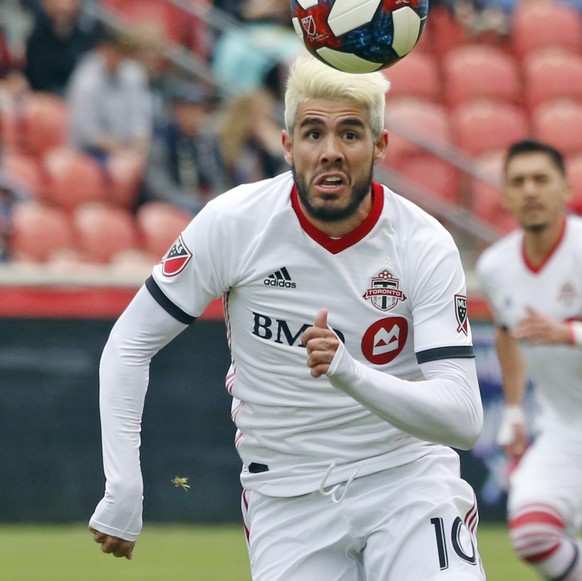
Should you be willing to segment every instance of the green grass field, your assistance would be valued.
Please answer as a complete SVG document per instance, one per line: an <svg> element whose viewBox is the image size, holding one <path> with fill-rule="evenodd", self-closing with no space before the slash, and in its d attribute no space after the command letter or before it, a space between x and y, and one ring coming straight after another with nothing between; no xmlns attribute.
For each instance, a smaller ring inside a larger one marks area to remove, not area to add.
<svg viewBox="0 0 582 581"><path fill-rule="evenodd" d="M148 525L139 540L132 561L101 554L84 526L0 526L0 578L4 581L167 581L250 581L242 529L236 526L196 527L162 526ZM537 577L511 554L504 526L481 525L479 537L480 550L488 575L488 581L537 581Z"/></svg>

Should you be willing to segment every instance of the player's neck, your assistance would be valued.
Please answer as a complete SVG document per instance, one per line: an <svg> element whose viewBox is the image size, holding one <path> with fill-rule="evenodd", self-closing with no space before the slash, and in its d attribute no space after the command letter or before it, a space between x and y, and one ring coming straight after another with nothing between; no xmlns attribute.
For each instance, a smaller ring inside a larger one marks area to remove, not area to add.
<svg viewBox="0 0 582 581"><path fill-rule="evenodd" d="M530 230L524 230L524 253L528 261L533 265L537 266L544 263L553 252L559 244L563 236L565 229L565 215L560 220L556 220L540 231Z"/></svg>

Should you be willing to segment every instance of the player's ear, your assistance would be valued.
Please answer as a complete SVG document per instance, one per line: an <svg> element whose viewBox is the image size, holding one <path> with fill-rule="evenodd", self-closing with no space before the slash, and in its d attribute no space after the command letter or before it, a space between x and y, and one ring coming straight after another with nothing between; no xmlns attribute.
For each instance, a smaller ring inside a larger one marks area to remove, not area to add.
<svg viewBox="0 0 582 581"><path fill-rule="evenodd" d="M286 130L282 130L282 143L284 151L284 159L289 165L293 165L292 144L292 140L290 136Z"/></svg>
<svg viewBox="0 0 582 581"><path fill-rule="evenodd" d="M374 162L378 163L384 159L386 154L389 140L389 136L388 131L385 129L380 133L376 139L375 144L375 155Z"/></svg>

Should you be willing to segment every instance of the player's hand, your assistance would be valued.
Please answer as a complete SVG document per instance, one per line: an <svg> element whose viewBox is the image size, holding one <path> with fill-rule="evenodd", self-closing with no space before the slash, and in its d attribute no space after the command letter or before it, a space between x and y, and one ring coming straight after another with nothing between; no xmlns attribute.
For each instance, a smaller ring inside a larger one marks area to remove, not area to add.
<svg viewBox="0 0 582 581"><path fill-rule="evenodd" d="M328 313L326 309L322 309L316 314L314 325L305 330L301 337L302 343L306 346L307 352L307 364L311 369L311 375L314 377L319 377L326 374L337 350L339 346L339 340L335 333L327 326L327 317Z"/></svg>
<svg viewBox="0 0 582 581"><path fill-rule="evenodd" d="M504 450L509 458L514 462L518 462L526 451L528 443L524 412L520 406L513 405L509 405L504 408L500 425L497 436L497 442Z"/></svg>
<svg viewBox="0 0 582 581"><path fill-rule="evenodd" d="M527 316L518 323L512 334L516 339L524 340L531 344L557 344L569 342L569 330L567 324L550 318L542 314L529 306L527 309Z"/></svg>
<svg viewBox="0 0 582 581"><path fill-rule="evenodd" d="M101 545L101 552L113 554L116 557L121 558L125 557L126 559L131 560L135 543L134 541L127 541L98 531L91 527L88 528L92 534L94 540Z"/></svg>

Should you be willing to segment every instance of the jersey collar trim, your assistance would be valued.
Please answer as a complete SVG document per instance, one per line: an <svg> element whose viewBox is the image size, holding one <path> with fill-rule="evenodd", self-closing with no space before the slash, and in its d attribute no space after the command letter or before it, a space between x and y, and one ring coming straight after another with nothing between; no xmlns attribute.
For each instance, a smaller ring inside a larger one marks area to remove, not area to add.
<svg viewBox="0 0 582 581"><path fill-rule="evenodd" d="M535 274L539 273L546 265L559 247L563 240L565 235L567 221L564 217L562 224L561 230L557 240L544 259L540 264L534 265L528 258L526 254L525 247L525 236L522 240L522 255L524 263L526 267L530 271Z"/></svg>
<svg viewBox="0 0 582 581"><path fill-rule="evenodd" d="M383 209L384 203L383 187L377 182L372 182L372 207L370 213L361 225L351 232L340 238L333 238L324 233L309 222L300 208L297 190L295 185L293 185L291 196L291 203L302 228L308 236L331 253L336 254L354 245L368 235L378 221Z"/></svg>

